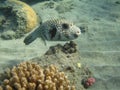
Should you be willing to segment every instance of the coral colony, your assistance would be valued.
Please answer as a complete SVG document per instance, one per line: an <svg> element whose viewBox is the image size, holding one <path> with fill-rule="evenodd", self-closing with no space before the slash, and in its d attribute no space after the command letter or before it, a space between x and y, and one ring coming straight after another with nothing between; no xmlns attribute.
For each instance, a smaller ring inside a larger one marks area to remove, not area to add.
<svg viewBox="0 0 120 90"><path fill-rule="evenodd" d="M85 87L83 88L88 88L94 84L95 82L95 78L91 77L87 78L82 80L82 85Z"/></svg>
<svg viewBox="0 0 120 90"><path fill-rule="evenodd" d="M38 64L30 62L23 62L17 66L12 68L8 74L7 77L9 77L5 79L0 87L0 90L75 90L75 86L73 84L71 87L70 82L67 78L67 77L64 72L59 72L57 68L53 65L50 65L49 67L45 69L41 68Z"/></svg>

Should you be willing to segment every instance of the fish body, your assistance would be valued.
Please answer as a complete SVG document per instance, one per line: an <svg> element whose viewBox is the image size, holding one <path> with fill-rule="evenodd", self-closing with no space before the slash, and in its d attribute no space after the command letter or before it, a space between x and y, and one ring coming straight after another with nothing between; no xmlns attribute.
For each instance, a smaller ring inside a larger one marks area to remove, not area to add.
<svg viewBox="0 0 120 90"><path fill-rule="evenodd" d="M37 37L41 37L45 42L45 40L52 41L67 41L75 39L81 34L81 32L80 28L75 25L69 21L61 19L59 20L60 19L56 19L54 20L50 20L43 23L41 24L43 25L41 25L31 33L24 39L24 43L27 45L34 41Z"/></svg>

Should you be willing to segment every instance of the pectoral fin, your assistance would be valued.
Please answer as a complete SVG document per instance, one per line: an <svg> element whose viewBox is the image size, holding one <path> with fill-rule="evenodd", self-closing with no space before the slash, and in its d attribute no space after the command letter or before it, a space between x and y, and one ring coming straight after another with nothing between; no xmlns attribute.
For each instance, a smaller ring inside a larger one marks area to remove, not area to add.
<svg viewBox="0 0 120 90"><path fill-rule="evenodd" d="M45 37L42 35L41 34L41 39L45 45L46 46L47 45Z"/></svg>
<svg viewBox="0 0 120 90"><path fill-rule="evenodd" d="M28 45L34 41L39 35L39 28L36 29L36 30L31 33L24 39L24 43L27 45Z"/></svg>

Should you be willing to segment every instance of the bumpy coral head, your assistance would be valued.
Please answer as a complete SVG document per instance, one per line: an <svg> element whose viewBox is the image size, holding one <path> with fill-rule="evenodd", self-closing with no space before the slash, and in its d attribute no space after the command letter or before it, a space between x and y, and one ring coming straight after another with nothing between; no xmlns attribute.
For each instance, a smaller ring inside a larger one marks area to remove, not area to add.
<svg viewBox="0 0 120 90"><path fill-rule="evenodd" d="M81 32L80 28L73 24L74 23L69 23L68 22L64 23L60 26L62 26L62 34L63 34L62 38L65 40L72 40L77 38L81 33Z"/></svg>

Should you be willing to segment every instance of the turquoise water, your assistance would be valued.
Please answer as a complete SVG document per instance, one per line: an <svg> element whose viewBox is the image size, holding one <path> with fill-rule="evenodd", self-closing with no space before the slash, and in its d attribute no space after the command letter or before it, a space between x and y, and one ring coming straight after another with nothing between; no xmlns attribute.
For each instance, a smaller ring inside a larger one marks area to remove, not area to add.
<svg viewBox="0 0 120 90"><path fill-rule="evenodd" d="M30 5L37 13L42 19L43 22L50 19L55 18L64 18L68 20L73 21L79 28L83 27L85 28L85 32L81 34L78 38L74 40L77 44L79 49L81 60L80 62L84 64L88 65L93 72L96 79L97 80L94 86L87 90L119 90L120 86L120 74L119 70L120 66L120 1L118 0L63 0L43 1L39 2L38 1L34 3L30 3ZM40 39L35 40L32 44L31 44L27 46L23 43L25 36L21 37L23 38L18 39L8 40L4 40L0 39L0 71L2 71L7 67L15 64L25 60L28 60L32 58L41 56L47 51L50 46L55 45L58 43L64 44L66 42L61 42L57 41L55 42L47 41L47 45L46 47ZM0 28L2 31L1 27L0 25Z"/></svg>

